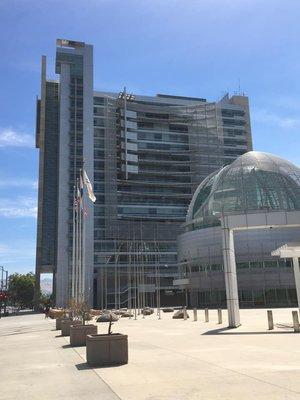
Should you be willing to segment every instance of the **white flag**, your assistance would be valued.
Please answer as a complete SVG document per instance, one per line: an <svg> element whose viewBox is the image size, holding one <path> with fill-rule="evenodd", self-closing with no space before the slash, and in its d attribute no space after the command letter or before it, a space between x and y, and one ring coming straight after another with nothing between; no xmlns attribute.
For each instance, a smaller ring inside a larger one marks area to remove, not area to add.
<svg viewBox="0 0 300 400"><path fill-rule="evenodd" d="M92 185L84 169L83 171L83 182L87 188L88 196L92 202L95 202L96 200L96 198L94 194Z"/></svg>

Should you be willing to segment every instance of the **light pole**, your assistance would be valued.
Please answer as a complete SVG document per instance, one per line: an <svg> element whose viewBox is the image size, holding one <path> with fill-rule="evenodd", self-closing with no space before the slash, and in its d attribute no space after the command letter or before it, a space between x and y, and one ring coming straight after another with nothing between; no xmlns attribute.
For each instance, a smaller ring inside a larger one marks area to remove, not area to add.
<svg viewBox="0 0 300 400"><path fill-rule="evenodd" d="M8 270L5 270L3 266L0 266L1 272L1 276L0 295L0 317L1 319L2 305L2 300L4 303L4 316L6 313L6 307L7 297L5 292L4 294L4 289L7 293L8 285ZM5 279L4 277L5 275Z"/></svg>

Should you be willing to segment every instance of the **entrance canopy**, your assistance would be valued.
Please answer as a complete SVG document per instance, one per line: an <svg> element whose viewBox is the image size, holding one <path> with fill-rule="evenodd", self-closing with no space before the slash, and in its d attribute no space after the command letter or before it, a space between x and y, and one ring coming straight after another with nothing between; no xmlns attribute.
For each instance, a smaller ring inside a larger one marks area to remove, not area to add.
<svg viewBox="0 0 300 400"><path fill-rule="evenodd" d="M289 258L300 257L300 242L295 242L293 243L288 243L282 246L271 252L272 257L273 256L277 256L281 258Z"/></svg>

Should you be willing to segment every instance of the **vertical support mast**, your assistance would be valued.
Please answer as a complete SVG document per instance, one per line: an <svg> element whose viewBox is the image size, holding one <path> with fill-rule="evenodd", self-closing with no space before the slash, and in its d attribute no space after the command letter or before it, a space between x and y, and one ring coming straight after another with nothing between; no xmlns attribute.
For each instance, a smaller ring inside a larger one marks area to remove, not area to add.
<svg viewBox="0 0 300 400"><path fill-rule="evenodd" d="M79 212L80 206L78 202L79 202L79 197L77 200L77 207L75 225L76 225L75 238L75 300L78 301L79 285ZM78 178L77 181L76 189L78 192Z"/></svg>
<svg viewBox="0 0 300 400"><path fill-rule="evenodd" d="M80 174L80 178L81 182L80 184L82 187L82 207L81 211L82 229L82 240L81 238L82 246L81 262L82 276L82 289L81 287L82 293L82 300L87 301L89 300L86 298L85 289L85 261L85 207L84 192L83 173L81 169ZM83 160L83 164L84 166L84 162Z"/></svg>
<svg viewBox="0 0 300 400"><path fill-rule="evenodd" d="M78 296L79 300L82 300L82 211L82 204L79 205L78 218L78 282L79 291ZM80 200L82 203L82 196L80 196Z"/></svg>
<svg viewBox="0 0 300 400"><path fill-rule="evenodd" d="M76 193L76 189L74 184L73 191L73 206L72 204L73 210L73 221L72 228L73 232L72 241L72 267L71 286L71 296L74 300L75 296L75 250L76 252L75 247L76 240L75 236L76 230L75 225L75 221Z"/></svg>

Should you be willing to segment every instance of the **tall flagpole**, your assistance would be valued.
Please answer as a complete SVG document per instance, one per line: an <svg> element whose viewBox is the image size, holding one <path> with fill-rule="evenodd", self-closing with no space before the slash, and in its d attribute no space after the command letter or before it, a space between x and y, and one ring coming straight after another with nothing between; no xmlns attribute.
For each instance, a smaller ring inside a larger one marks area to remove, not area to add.
<svg viewBox="0 0 300 400"><path fill-rule="evenodd" d="M82 236L81 241L82 245L81 252L81 258L82 278L82 301L87 300L85 297L85 208L84 193L84 189L82 171L80 173L80 184L82 191L82 207L81 211L82 229Z"/></svg>
<svg viewBox="0 0 300 400"><path fill-rule="evenodd" d="M79 203L80 199L78 195L78 180L77 178L76 193L77 191L76 197L77 195L76 217L76 233L75 238L76 236L75 245L75 293L75 297L76 301L78 301L79 283L79 213L80 205Z"/></svg>
<svg viewBox="0 0 300 400"><path fill-rule="evenodd" d="M75 235L76 231L75 222L75 210L76 206L75 187L74 185L73 192L73 223L72 227L73 231L72 244L72 267L71 286L71 296L74 300L75 296L75 246L76 240Z"/></svg>
<svg viewBox="0 0 300 400"><path fill-rule="evenodd" d="M82 299L82 198L80 186L80 181L79 183L80 196L79 215L79 241L78 239L79 247L78 261L79 267L79 301L83 300ZM80 175L81 177L81 172Z"/></svg>

